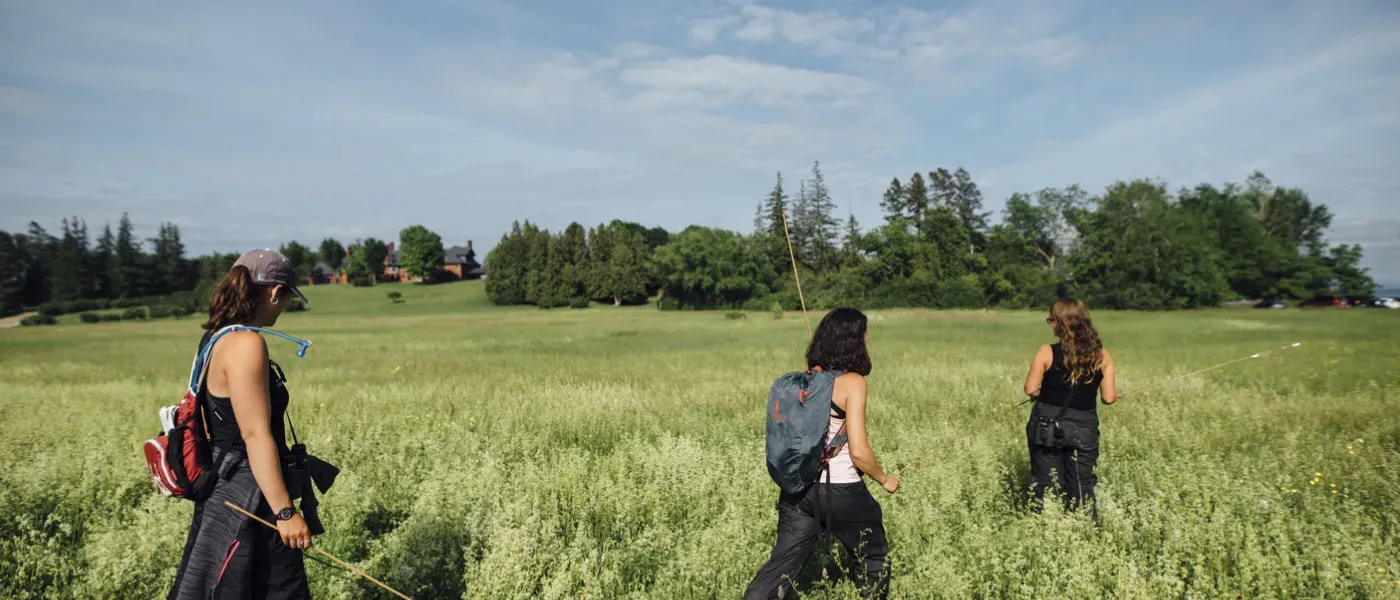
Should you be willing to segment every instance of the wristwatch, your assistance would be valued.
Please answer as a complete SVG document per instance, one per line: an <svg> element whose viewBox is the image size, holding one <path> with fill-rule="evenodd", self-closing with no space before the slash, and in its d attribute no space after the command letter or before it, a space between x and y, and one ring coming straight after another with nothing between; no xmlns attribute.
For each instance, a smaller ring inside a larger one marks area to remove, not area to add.
<svg viewBox="0 0 1400 600"><path fill-rule="evenodd" d="M291 506L288 506L277 513L276 518L278 521L282 521L289 520L296 514L295 508Z"/></svg>

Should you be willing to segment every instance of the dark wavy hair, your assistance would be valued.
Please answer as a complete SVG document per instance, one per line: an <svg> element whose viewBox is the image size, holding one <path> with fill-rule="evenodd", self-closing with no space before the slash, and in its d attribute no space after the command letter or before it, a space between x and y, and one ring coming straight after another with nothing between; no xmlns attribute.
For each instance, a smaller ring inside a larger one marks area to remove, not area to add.
<svg viewBox="0 0 1400 600"><path fill-rule="evenodd" d="M865 341L868 319L861 311L848 307L839 307L829 312L822 320L814 333L806 354L808 368L819 367L823 369L858 373L867 377L873 369Z"/></svg>
<svg viewBox="0 0 1400 600"><path fill-rule="evenodd" d="M1066 368L1070 371L1070 384L1086 383L1102 371L1102 343L1093 324L1086 306L1081 300L1073 297L1061 297L1051 305L1048 319L1061 343Z"/></svg>

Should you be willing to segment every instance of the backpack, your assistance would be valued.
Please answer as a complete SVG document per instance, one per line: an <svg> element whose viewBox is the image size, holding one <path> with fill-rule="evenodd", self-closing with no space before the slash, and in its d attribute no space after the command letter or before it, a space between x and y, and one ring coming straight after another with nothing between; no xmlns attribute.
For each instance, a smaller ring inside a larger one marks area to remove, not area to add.
<svg viewBox="0 0 1400 600"><path fill-rule="evenodd" d="M811 370L791 372L776 379L769 391L765 432L767 465L770 476L784 493L799 494L817 481L831 459L839 453L846 444L847 438L844 424L832 439L827 439L833 388L835 380L843 371L826 371L814 366Z"/></svg>
<svg viewBox="0 0 1400 600"><path fill-rule="evenodd" d="M164 407L159 410L162 433L144 443L143 450L148 468L158 490L164 495L200 502L208 498L217 479L215 454L210 449L209 434L200 395L207 373L209 356L218 339L229 333L246 330L270 333L301 344L296 356L303 357L310 343L273 330L243 325L230 325L215 332L192 360L189 383L182 399L177 405ZM220 459L226 455L230 448L224 446L219 454Z"/></svg>

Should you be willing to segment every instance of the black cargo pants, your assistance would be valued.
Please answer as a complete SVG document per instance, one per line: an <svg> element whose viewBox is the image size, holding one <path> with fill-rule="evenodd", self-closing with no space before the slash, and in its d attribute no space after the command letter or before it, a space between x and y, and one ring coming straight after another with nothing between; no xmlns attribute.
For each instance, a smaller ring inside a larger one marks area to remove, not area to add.
<svg viewBox="0 0 1400 600"><path fill-rule="evenodd" d="M1099 455L1099 431L1096 411L1066 410L1061 425L1068 447L1043 446L1031 442L1031 422L1038 416L1053 417L1061 409L1036 403L1032 410L1031 419L1027 424L1027 437L1031 472L1035 497L1034 510L1040 512L1046 489L1052 488L1065 498L1067 507L1075 511L1087 503L1092 517L1098 519L1094 493L1097 477L1094 471Z"/></svg>
<svg viewBox="0 0 1400 600"><path fill-rule="evenodd" d="M829 524L831 532L864 568L856 569L855 578L862 586L861 597L887 599L889 576L886 562L887 544L883 524L881 507L862 482L840 484L814 484L798 496L782 493L776 505L779 519L776 542L769 559L761 568L743 595L743 600L768 600L779 597L780 587L783 599L797 598L793 581L815 550L822 537L824 526Z"/></svg>

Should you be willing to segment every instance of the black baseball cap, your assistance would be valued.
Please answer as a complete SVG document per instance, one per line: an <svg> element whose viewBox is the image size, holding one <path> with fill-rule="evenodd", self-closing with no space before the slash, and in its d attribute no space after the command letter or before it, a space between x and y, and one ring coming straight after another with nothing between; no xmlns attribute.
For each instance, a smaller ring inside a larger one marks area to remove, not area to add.
<svg viewBox="0 0 1400 600"><path fill-rule="evenodd" d="M260 285L282 285L290 289L294 294L305 302L308 302L297 286L297 278L294 267L288 259L278 252L268 249L248 251L235 262L234 266L243 266L247 268L254 283Z"/></svg>

